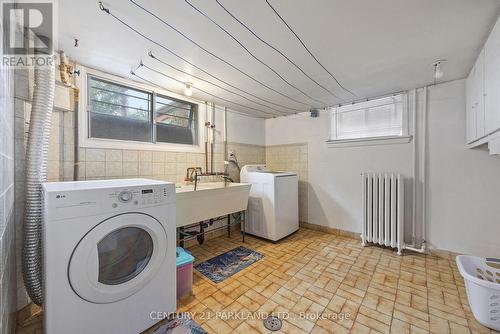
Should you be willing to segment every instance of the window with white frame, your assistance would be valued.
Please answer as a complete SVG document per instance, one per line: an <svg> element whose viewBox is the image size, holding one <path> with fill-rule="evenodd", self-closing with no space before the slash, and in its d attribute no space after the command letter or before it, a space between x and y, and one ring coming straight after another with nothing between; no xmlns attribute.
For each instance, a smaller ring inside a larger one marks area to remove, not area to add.
<svg viewBox="0 0 500 334"><path fill-rule="evenodd" d="M406 94L402 93L396 95L360 102L330 108L331 118L331 130L329 142L346 142L376 139L404 138L408 137L408 112Z"/></svg>
<svg viewBox="0 0 500 334"><path fill-rule="evenodd" d="M87 85L88 127L88 137L91 138L156 143L164 143L194 145L198 145L198 115L197 104L158 94L154 91L142 90L95 76L89 74Z"/></svg>

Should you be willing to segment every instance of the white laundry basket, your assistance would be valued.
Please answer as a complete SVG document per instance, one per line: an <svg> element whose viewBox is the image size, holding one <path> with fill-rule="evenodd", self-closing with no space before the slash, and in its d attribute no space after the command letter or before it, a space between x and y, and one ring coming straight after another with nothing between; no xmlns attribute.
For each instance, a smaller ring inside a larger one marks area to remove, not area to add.
<svg viewBox="0 0 500 334"><path fill-rule="evenodd" d="M483 325L498 331L500 331L500 259L492 258L485 258L472 256L460 255L456 259L459 270L464 279L469 303L475 318Z"/></svg>

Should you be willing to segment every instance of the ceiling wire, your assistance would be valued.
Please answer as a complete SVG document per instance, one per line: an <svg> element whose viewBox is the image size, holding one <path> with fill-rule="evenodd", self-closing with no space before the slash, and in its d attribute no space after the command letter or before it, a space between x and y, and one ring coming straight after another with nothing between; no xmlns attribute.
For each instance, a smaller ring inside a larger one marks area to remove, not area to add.
<svg viewBox="0 0 500 334"><path fill-rule="evenodd" d="M131 74L136 77L145 82L151 85L153 85L162 89L164 89L165 88L158 84L150 80L145 78L138 74L133 70L131 70L130 73ZM249 114L247 114L240 111L236 111L239 113L248 115L252 115L261 118L259 117L263 117L264 116ZM276 117L279 115L272 115L271 113L272 117ZM218 99L220 97L213 96ZM267 118L269 117L265 117L263 118Z"/></svg>
<svg viewBox="0 0 500 334"><path fill-rule="evenodd" d="M262 38L257 34L243 22L239 19L222 4L219 0L215 0L218 5L228 14L236 21L255 37L270 48L278 53L308 78L318 86L336 98L345 101L345 99L341 98L337 94L326 87L317 81L308 74L299 66L293 61L283 52L278 49L274 46ZM188 0L184 0L189 4L194 7L194 5L190 4Z"/></svg>
<svg viewBox="0 0 500 334"><path fill-rule="evenodd" d="M253 58L260 63L270 70L277 76L287 84L295 89L310 99L323 105L327 105L328 103L317 99L312 97L311 96L288 81L279 73L273 68L263 61L253 53L240 41L232 34L204 12L195 6L187 0L184 1L196 11L210 21L230 37L242 48Z"/></svg>
<svg viewBox="0 0 500 334"><path fill-rule="evenodd" d="M240 104L240 103L229 100L213 94L202 89L197 87L192 86L191 88L213 97L220 100L248 109L265 114L273 116L278 116L278 115L265 111L251 107ZM139 68L143 67L149 70L165 77L172 80L182 84L183 85L186 83L166 74L159 71L146 65L142 61L139 65L135 70L131 71L131 74L136 76L143 80L153 84L154 83L138 75L136 72ZM156 84L155 84L155 85L160 86Z"/></svg>
<svg viewBox="0 0 500 334"><path fill-rule="evenodd" d="M333 78L340 87L351 94L356 97L358 97L357 95L350 90L344 87L334 75L323 65L309 49L298 35L283 18L277 11L270 3L269 0L265 0L268 5L272 10L286 26L298 40L301 44L315 61Z"/></svg>
<svg viewBox="0 0 500 334"><path fill-rule="evenodd" d="M274 110L283 114L287 114L289 113L274 108L254 100L248 98L243 95L223 87L213 82L197 76L189 73L174 66L164 61L153 55L154 54L150 51L148 54L151 58L159 62L164 65L184 74L188 75L201 81L205 82L221 89L238 96L258 105Z"/></svg>
<svg viewBox="0 0 500 334"><path fill-rule="evenodd" d="M309 107L315 107L311 105L303 102L302 102L279 91L273 88L252 76L239 68L228 61L218 56L214 53L208 50L199 44L176 28L160 17L135 1L133 0L128 0L133 4L158 20L162 23L167 26L198 47L215 58L224 63L245 76L259 84L273 91L278 94L295 102ZM303 92L299 89L291 84L282 77L281 77L287 84L296 89L305 95L309 96ZM319 101L317 102L324 103Z"/></svg>
<svg viewBox="0 0 500 334"><path fill-rule="evenodd" d="M287 109L302 112L306 110L294 108L277 103L271 101L260 97L245 90L241 89L230 83L221 79L186 59L170 49L164 45L158 42L147 36L143 33L133 27L117 16L112 13L108 8L104 7L103 3L100 0L99 5L100 10L106 13L112 17L123 25L143 38L148 41L157 46L190 65L211 77L239 91L247 94L264 102L280 107Z"/></svg>
<svg viewBox="0 0 500 334"><path fill-rule="evenodd" d="M159 89L163 89L165 88L141 76L136 73L136 70L141 67L140 63L136 68L131 70L130 74L149 84L161 88ZM239 111L229 107L227 107L228 109L235 113L247 116L261 118L266 119L269 117L265 117L260 115L256 115ZM217 105L214 106L217 108L222 108ZM278 116L276 115L277 116L273 116L273 118Z"/></svg>
<svg viewBox="0 0 500 334"><path fill-rule="evenodd" d="M200 88L193 86L190 88L201 92L226 102L231 103L240 107L253 110L257 112L263 113L268 115L277 116L277 114L269 112L259 109L244 105L213 94ZM182 84L184 84L184 82L166 74L159 71L147 65L143 64L141 65L151 71ZM280 115L284 115L284 113L280 111Z"/></svg>
<svg viewBox="0 0 500 334"><path fill-rule="evenodd" d="M266 117L258 115L251 114L243 112L236 110L235 109L230 107L222 106L215 104L215 109L218 109L224 111L225 109L225 108L232 113L234 113L248 117L254 118L265 119L269 119L269 117ZM272 118L279 117L280 116L276 116Z"/></svg>

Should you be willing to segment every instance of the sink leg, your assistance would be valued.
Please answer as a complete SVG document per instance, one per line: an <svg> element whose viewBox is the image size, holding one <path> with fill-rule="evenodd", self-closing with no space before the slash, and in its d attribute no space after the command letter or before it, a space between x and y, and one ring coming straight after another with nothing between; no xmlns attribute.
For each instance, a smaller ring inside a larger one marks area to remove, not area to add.
<svg viewBox="0 0 500 334"><path fill-rule="evenodd" d="M184 227L180 227L179 230L180 231L179 236L179 246L183 248L184 248Z"/></svg>
<svg viewBox="0 0 500 334"><path fill-rule="evenodd" d="M244 211L242 212L240 218L241 216L242 232L242 241L244 244L245 240L245 227L246 229L245 225L246 217L245 213L247 212Z"/></svg>
<svg viewBox="0 0 500 334"><path fill-rule="evenodd" d="M202 245L204 243L205 239L205 226L203 222L200 222L199 224L200 228L199 233L197 236L197 238L199 245Z"/></svg>
<svg viewBox="0 0 500 334"><path fill-rule="evenodd" d="M227 216L227 233L229 239L231 236L231 216L229 213Z"/></svg>

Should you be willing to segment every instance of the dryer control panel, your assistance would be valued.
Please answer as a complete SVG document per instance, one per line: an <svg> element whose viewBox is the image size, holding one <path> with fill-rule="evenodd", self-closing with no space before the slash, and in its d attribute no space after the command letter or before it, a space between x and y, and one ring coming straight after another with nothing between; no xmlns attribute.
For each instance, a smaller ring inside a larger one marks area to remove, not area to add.
<svg viewBox="0 0 500 334"><path fill-rule="evenodd" d="M175 187L174 183L156 181L152 181L151 184L117 184L119 180L113 180L112 187L105 188L101 183L110 183L110 181L82 181L88 183L75 182L73 187L78 189L67 189L68 185L61 185L56 188L53 185L45 188L52 188L44 192L45 211L52 217L75 217L86 216L95 214L119 212L126 210L139 210L143 208L165 205L175 203L176 198ZM123 183L129 182L134 180L124 180Z"/></svg>
<svg viewBox="0 0 500 334"><path fill-rule="evenodd" d="M173 195L167 187L159 187L154 187L134 188L126 189L122 189L114 191L109 194L109 198L114 200L111 207L115 208L129 204L136 206L142 206L155 205L167 202L171 200L171 196L175 196L175 192Z"/></svg>

